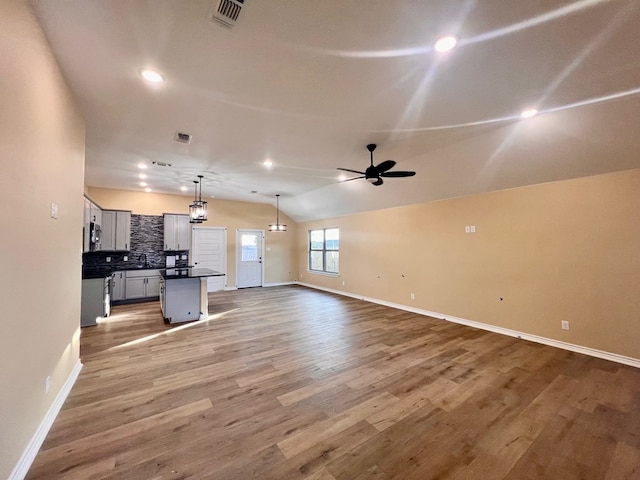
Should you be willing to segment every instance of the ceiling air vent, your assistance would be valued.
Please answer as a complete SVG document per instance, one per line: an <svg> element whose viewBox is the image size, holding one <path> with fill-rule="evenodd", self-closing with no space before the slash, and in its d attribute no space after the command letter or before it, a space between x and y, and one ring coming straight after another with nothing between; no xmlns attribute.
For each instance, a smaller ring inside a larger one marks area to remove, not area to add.
<svg viewBox="0 0 640 480"><path fill-rule="evenodd" d="M167 163L160 161L153 161L152 164L157 166L164 167L171 167L172 165L171 163Z"/></svg>
<svg viewBox="0 0 640 480"><path fill-rule="evenodd" d="M237 20L245 0L216 0L217 4L211 19L221 24L226 27L230 28L234 26Z"/></svg>
<svg viewBox="0 0 640 480"><path fill-rule="evenodd" d="M191 142L192 136L191 134L176 131L175 136L174 135L174 140L178 142L183 143L189 144Z"/></svg>

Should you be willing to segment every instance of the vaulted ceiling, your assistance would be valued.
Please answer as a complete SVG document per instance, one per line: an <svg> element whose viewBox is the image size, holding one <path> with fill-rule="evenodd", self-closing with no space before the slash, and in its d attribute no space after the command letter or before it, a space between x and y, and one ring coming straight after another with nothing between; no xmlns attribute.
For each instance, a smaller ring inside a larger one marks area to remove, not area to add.
<svg viewBox="0 0 640 480"><path fill-rule="evenodd" d="M86 122L86 185L142 191L140 173L152 192L191 195L197 174L204 175L203 196L275 204L275 194L280 194L280 208L295 220L302 221L640 167L640 2L634 0L531 1L527 0L367 0L245 0L235 24L230 29L211 19L220 0L33 0L34 8ZM396 160L396 169L417 171L414 177L385 179L384 185L374 186L362 180L339 183L337 166L361 171L369 165L368 143L378 143L374 161ZM458 38L454 50L435 52L433 43L446 34ZM161 73L165 82L151 85L139 75L147 67ZM174 141L176 131L193 135L189 144ZM525 120L519 116L524 109L537 108L538 114Z"/></svg>

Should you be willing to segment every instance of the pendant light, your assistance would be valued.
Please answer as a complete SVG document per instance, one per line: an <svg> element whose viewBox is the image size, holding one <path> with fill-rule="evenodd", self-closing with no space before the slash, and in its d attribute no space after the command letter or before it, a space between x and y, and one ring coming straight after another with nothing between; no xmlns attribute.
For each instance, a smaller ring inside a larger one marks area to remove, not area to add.
<svg viewBox="0 0 640 480"><path fill-rule="evenodd" d="M194 201L189 207L190 223L202 223L207 220L207 202L202 200L202 183L203 175L198 175L199 181L194 180ZM200 189L199 198L197 198L197 194L198 184L200 184Z"/></svg>
<svg viewBox="0 0 640 480"><path fill-rule="evenodd" d="M279 194L276 194L276 210L277 214L276 219L276 223L274 224L269 225L269 231L280 232L286 231L287 230L287 226L283 224L280 224L279 219Z"/></svg>

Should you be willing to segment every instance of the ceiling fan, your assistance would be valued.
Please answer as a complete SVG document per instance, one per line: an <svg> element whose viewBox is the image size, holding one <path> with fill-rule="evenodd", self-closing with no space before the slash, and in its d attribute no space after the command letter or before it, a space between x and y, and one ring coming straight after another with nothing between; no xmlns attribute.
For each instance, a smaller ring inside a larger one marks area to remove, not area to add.
<svg viewBox="0 0 640 480"><path fill-rule="evenodd" d="M377 165L373 165L373 152L377 146L376 144L368 144L366 148L370 153L370 165L364 172L338 167L338 170L359 174L359 176L343 180L343 182L364 178L373 185L378 186L383 184L383 178L404 177L414 176L416 172L410 171L388 171L396 165L396 162L392 160L387 160Z"/></svg>

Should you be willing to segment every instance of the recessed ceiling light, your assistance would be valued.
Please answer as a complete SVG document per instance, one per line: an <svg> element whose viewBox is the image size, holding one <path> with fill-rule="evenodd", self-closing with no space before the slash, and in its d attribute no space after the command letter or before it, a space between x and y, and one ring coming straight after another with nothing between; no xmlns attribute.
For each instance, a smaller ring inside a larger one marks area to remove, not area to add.
<svg viewBox="0 0 640 480"><path fill-rule="evenodd" d="M143 163L140 163L137 165L139 169L147 169L148 167L147 165Z"/></svg>
<svg viewBox="0 0 640 480"><path fill-rule="evenodd" d="M147 187L146 189L145 187L145 192L149 193L153 190L151 188Z"/></svg>
<svg viewBox="0 0 640 480"><path fill-rule="evenodd" d="M342 182L346 180L347 178L348 177L344 174L340 174L338 177L338 181Z"/></svg>
<svg viewBox="0 0 640 480"><path fill-rule="evenodd" d="M142 187L146 187L147 185L147 183L143 181L144 182L140 182L139 185Z"/></svg>
<svg viewBox="0 0 640 480"><path fill-rule="evenodd" d="M181 186L180 189L182 191L187 191L188 189L189 188L185 186Z"/></svg>
<svg viewBox="0 0 640 480"><path fill-rule="evenodd" d="M143 78L148 81L154 83L160 83L164 82L164 78L159 72L149 69L143 69L140 73Z"/></svg>
<svg viewBox="0 0 640 480"><path fill-rule="evenodd" d="M452 36L445 36L437 40L434 45L434 49L438 52L444 52L448 51L452 49L457 45L457 41L456 37Z"/></svg>
<svg viewBox="0 0 640 480"><path fill-rule="evenodd" d="M142 179L146 179L147 177L147 175L143 173L141 173L140 175L139 173L139 178Z"/></svg>
<svg viewBox="0 0 640 480"><path fill-rule="evenodd" d="M524 118L529 118L534 116L538 114L538 110L533 108L529 109L527 109L523 111L522 110L521 117Z"/></svg>
<svg viewBox="0 0 640 480"><path fill-rule="evenodd" d="M273 166L273 162L269 159L268 159L264 161L263 164L265 167L269 168Z"/></svg>

